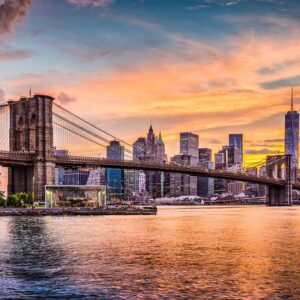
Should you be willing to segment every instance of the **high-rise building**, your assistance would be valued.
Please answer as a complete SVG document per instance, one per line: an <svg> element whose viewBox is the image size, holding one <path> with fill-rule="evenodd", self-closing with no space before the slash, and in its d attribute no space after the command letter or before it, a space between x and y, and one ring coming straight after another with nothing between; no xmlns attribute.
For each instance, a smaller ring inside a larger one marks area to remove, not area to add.
<svg viewBox="0 0 300 300"><path fill-rule="evenodd" d="M167 160L167 156L165 152L165 146L160 132L156 142L156 147L157 153L156 157L157 161L161 163L165 163Z"/></svg>
<svg viewBox="0 0 300 300"><path fill-rule="evenodd" d="M160 132L157 138L151 124L146 138L141 137L137 139L133 145L133 158L136 160L152 161L156 162L165 163L167 160L167 156L165 152L165 146ZM142 194L146 192L153 198L160 197L164 195L166 177L163 172L151 171L135 171L135 189L137 194Z"/></svg>
<svg viewBox="0 0 300 300"><path fill-rule="evenodd" d="M214 194L214 178L211 178L199 176L197 178L198 191L198 195L204 197L208 197ZM203 161L198 163L199 167L210 169L214 169L215 168L214 163L215 162L209 161Z"/></svg>
<svg viewBox="0 0 300 300"><path fill-rule="evenodd" d="M148 159L155 161L156 159L157 152L156 145L156 138L153 129L151 124L147 135L146 144L146 155Z"/></svg>
<svg viewBox="0 0 300 300"><path fill-rule="evenodd" d="M299 114L294 109L293 89L292 88L291 103L291 110L285 114L285 154L290 154L291 156L291 165L292 169L296 170L298 166L299 148ZM295 175L295 171L294 172Z"/></svg>
<svg viewBox="0 0 300 300"><path fill-rule="evenodd" d="M147 152L146 143L146 139L141 137L140 136L133 144L133 159L136 160L143 160L145 157Z"/></svg>
<svg viewBox="0 0 300 300"><path fill-rule="evenodd" d="M234 146L223 146L222 149L223 152L225 153L226 161L227 166L231 167L236 164L238 163L238 148Z"/></svg>
<svg viewBox="0 0 300 300"><path fill-rule="evenodd" d="M111 198L115 198L119 199L123 198L124 194L124 170L120 169L112 169L108 168L107 170L106 168L106 181L108 189L108 192ZM107 146L107 158L112 159L119 159L123 160L124 158L124 146L121 146L119 141L111 141L109 146Z"/></svg>
<svg viewBox="0 0 300 300"><path fill-rule="evenodd" d="M236 147L238 150L237 161L240 165L242 169L244 165L244 145L243 134L229 134L229 146Z"/></svg>
<svg viewBox="0 0 300 300"><path fill-rule="evenodd" d="M180 134L180 154L193 156L198 158L199 154L199 136L196 134L189 132L183 132L181 133Z"/></svg>
<svg viewBox="0 0 300 300"><path fill-rule="evenodd" d="M224 152L220 151L217 153L215 153L215 168L218 169L224 169L226 165L226 161Z"/></svg>
<svg viewBox="0 0 300 300"><path fill-rule="evenodd" d="M199 162L213 161L212 160L212 149L208 148L199 148L198 153Z"/></svg>
<svg viewBox="0 0 300 300"><path fill-rule="evenodd" d="M170 195L172 196L193 195L193 196L197 195L197 177L195 176L191 176L184 174L175 173L171 173L170 176ZM194 157L190 155L178 154L180 155L176 155L171 158L171 162L181 165L189 166L190 165L197 165L198 158Z"/></svg>

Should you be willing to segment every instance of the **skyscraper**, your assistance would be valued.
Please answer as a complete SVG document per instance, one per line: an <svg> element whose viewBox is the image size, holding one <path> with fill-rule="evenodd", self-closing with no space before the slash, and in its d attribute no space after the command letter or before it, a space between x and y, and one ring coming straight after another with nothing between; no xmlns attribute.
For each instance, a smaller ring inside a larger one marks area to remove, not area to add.
<svg viewBox="0 0 300 300"><path fill-rule="evenodd" d="M197 158L198 160L198 155L199 155L198 151L199 147L199 136L196 134L189 132L184 132L180 133L180 153L185 155L189 155Z"/></svg>
<svg viewBox="0 0 300 300"><path fill-rule="evenodd" d="M291 165L292 169L296 169L298 167L299 145L299 115L296 110L295 112L294 109L293 89L292 87L291 96L291 110L286 113L285 116L285 154L290 154L291 156Z"/></svg>
<svg viewBox="0 0 300 300"><path fill-rule="evenodd" d="M146 156L151 160L156 160L156 138L151 124L147 135L146 144Z"/></svg>
<svg viewBox="0 0 300 300"><path fill-rule="evenodd" d="M146 149L146 139L141 137L140 136L133 144L133 159L136 160L143 160L145 158L147 150Z"/></svg>
<svg viewBox="0 0 300 300"><path fill-rule="evenodd" d="M156 147L157 153L156 157L157 161L161 163L165 163L167 159L167 156L165 152L165 146L160 132L158 137L157 140Z"/></svg>
<svg viewBox="0 0 300 300"><path fill-rule="evenodd" d="M242 168L244 164L244 156L243 151L244 153L244 147L243 134L229 134L229 146L230 146L238 148L238 152L237 163L239 163Z"/></svg>
<svg viewBox="0 0 300 300"><path fill-rule="evenodd" d="M107 170L106 168L106 182L108 186L108 191L111 197L112 196L113 196L117 198L123 198L124 194L124 170L118 169L112 169L108 168ZM107 146L107 158L114 159L124 159L124 146L121 146L119 141L111 141L109 146Z"/></svg>
<svg viewBox="0 0 300 300"><path fill-rule="evenodd" d="M198 152L199 154L198 159L199 157L199 162L203 162L212 161L212 149L208 148L199 148L199 152Z"/></svg>

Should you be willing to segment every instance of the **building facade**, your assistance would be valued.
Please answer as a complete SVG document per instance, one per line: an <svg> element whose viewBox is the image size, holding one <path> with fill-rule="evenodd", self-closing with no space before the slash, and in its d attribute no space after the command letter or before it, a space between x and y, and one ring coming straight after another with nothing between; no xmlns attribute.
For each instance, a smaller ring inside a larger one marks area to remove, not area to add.
<svg viewBox="0 0 300 300"><path fill-rule="evenodd" d="M120 169L113 169L110 168L106 169L106 181L108 192L110 199L123 199L124 197L124 170ZM111 159L115 159L124 160L124 146L121 146L120 142L115 140L111 141L109 146L107 146L107 158Z"/></svg>
<svg viewBox="0 0 300 300"><path fill-rule="evenodd" d="M180 154L193 156L198 158L199 152L199 136L196 134L189 132L183 132L181 133L180 134Z"/></svg>
<svg viewBox="0 0 300 300"><path fill-rule="evenodd" d="M292 169L296 170L298 168L299 146L299 113L293 109L293 97L292 100L291 110L285 114L285 154L290 154L291 156L291 165Z"/></svg>
<svg viewBox="0 0 300 300"><path fill-rule="evenodd" d="M244 166L244 143L243 134L229 134L229 146L238 148L237 153L237 163L239 163L242 169Z"/></svg>

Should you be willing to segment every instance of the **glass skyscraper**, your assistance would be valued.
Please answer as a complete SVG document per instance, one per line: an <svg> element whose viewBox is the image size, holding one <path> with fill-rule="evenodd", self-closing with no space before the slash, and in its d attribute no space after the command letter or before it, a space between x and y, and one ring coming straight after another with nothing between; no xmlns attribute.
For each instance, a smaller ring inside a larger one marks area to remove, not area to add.
<svg viewBox="0 0 300 300"><path fill-rule="evenodd" d="M189 155L198 159L199 151L199 136L196 134L189 132L184 132L180 133L180 153L184 155Z"/></svg>
<svg viewBox="0 0 300 300"><path fill-rule="evenodd" d="M107 170L106 168L106 181L110 195L111 197L118 198L123 198L124 194L124 170L120 169L112 169L108 168ZM112 159L116 159L123 160L124 158L124 146L121 146L119 141L111 141L109 146L107 148L107 158Z"/></svg>
<svg viewBox="0 0 300 300"><path fill-rule="evenodd" d="M298 167L299 145L299 115L293 108L293 95L292 93L291 106L291 110L285 114L285 154L290 154L291 156L291 165L292 169L294 169Z"/></svg>
<svg viewBox="0 0 300 300"><path fill-rule="evenodd" d="M239 163L243 168L244 162L244 157L243 153L244 151L244 147L243 134L229 134L229 146L238 148L238 152L237 163Z"/></svg>

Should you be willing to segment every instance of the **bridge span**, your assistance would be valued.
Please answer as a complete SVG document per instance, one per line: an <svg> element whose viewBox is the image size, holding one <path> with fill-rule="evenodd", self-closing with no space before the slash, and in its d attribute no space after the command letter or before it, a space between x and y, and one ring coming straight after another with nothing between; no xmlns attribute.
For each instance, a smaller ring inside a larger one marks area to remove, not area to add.
<svg viewBox="0 0 300 300"><path fill-rule="evenodd" d="M194 166L180 165L173 163L162 163L128 160L116 160L90 156L58 155L54 155L54 141L53 137L54 125L60 130L64 130L78 137L83 138L85 142L92 142L99 147L109 143L109 139L116 139L116 137L77 116L63 108L53 103L54 98L44 95L35 95L31 98L22 98L18 101L9 101L8 104L0 107L0 118L2 118L2 109L8 109L8 116L3 123L9 128L9 142L8 149L0 146L0 165L8 168L8 193L23 192L34 192L35 199L40 202L44 202L44 185L54 185L55 179L55 167L60 166L65 168L94 167L112 168L179 173L195 176L211 177L228 180L234 180L266 185L268 189L267 205L291 205L292 188L300 190L300 184L292 184L290 161L290 156L278 156L275 163L273 159L267 161L267 176L256 176L240 172L233 172L217 170L211 170ZM124 141L118 140L126 146L130 145ZM130 154L130 150L125 148L126 155ZM69 118L76 116L75 120ZM52 111L54 106L57 111ZM1 144L5 143L0 139ZM107 137L102 137L102 133Z"/></svg>

